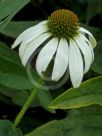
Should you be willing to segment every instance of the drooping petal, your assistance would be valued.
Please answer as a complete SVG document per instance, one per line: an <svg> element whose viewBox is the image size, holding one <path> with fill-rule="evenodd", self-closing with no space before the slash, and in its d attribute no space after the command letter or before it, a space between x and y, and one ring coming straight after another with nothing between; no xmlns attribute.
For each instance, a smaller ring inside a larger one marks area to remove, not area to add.
<svg viewBox="0 0 102 136"><path fill-rule="evenodd" d="M28 35L27 35L21 44L19 48L19 56L22 57L22 56L27 44L31 42L32 42L32 40L41 34L47 31L45 27L41 27L41 28L36 30L29 34L29 38L28 39Z"/></svg>
<svg viewBox="0 0 102 136"><path fill-rule="evenodd" d="M72 40L70 40L69 51L69 70L71 81L74 87L75 88L79 87L80 83L81 84L83 76L83 62L82 58L81 53L76 43Z"/></svg>
<svg viewBox="0 0 102 136"><path fill-rule="evenodd" d="M66 38L65 40L64 38L60 40L57 52L55 58L55 59L52 75L52 80L57 81L63 76L65 72L68 67L69 52L68 45L68 41L67 43Z"/></svg>
<svg viewBox="0 0 102 136"><path fill-rule="evenodd" d="M94 54L92 46L90 42L84 35L80 34L80 38L84 41L86 41L86 44L87 42L89 46L92 54L92 63L94 59Z"/></svg>
<svg viewBox="0 0 102 136"><path fill-rule="evenodd" d="M38 29L39 29L44 26L45 26L47 21L43 21L38 24L27 29L19 35L17 39L15 41L11 48L13 49L14 48L20 44L23 40L23 38L24 40L26 36L35 31Z"/></svg>
<svg viewBox="0 0 102 136"><path fill-rule="evenodd" d="M37 71L39 74L40 75L42 75L43 77L42 72L46 71L47 68L55 53L57 49L58 43L58 39L56 38L54 38L48 42L43 48L40 52L37 59L36 63L36 67Z"/></svg>
<svg viewBox="0 0 102 136"><path fill-rule="evenodd" d="M88 72L89 69L92 62L92 53L90 48L88 44L89 43L86 43L82 38L81 40L80 34L79 36L75 38L75 40L82 53L84 57L85 66L84 71L84 73Z"/></svg>
<svg viewBox="0 0 102 136"><path fill-rule="evenodd" d="M89 40L93 48L97 47L96 46L96 41L93 35L87 30L81 27L79 27L79 31L82 32L83 32L89 35Z"/></svg>
<svg viewBox="0 0 102 136"><path fill-rule="evenodd" d="M33 53L44 41L48 39L51 35L50 33L45 33L38 36L38 37L34 39L31 43L28 44L21 58L23 66L24 65L25 66L27 62Z"/></svg>

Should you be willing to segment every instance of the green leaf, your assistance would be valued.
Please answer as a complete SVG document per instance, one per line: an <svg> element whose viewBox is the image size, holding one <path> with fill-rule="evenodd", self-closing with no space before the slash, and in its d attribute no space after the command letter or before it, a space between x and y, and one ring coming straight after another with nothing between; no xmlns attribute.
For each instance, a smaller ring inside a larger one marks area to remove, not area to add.
<svg viewBox="0 0 102 136"><path fill-rule="evenodd" d="M0 96L0 101L1 101L7 104L12 104L12 103L7 97L2 95L1 93Z"/></svg>
<svg viewBox="0 0 102 136"><path fill-rule="evenodd" d="M18 65L21 67L23 67L21 63L20 59L18 55L19 54L9 48L8 47L5 43L1 42L0 43L0 58L2 58L8 61ZM12 56L13 56L13 57L12 58Z"/></svg>
<svg viewBox="0 0 102 136"><path fill-rule="evenodd" d="M88 107L75 110L72 110L68 113L68 117L62 120L57 121L57 120L52 121L47 123L46 124L39 127L30 133L29 133L24 136L102 136L102 107L100 106L90 106L92 107Z"/></svg>
<svg viewBox="0 0 102 136"><path fill-rule="evenodd" d="M20 92L16 92L16 93L12 98L13 103L20 106L23 106L27 100L30 95L31 92L26 91L22 90L18 91ZM39 99L38 101L37 95L36 95L31 105L29 106L32 107L36 107L40 106ZM23 98L23 99L22 100L22 98Z"/></svg>
<svg viewBox="0 0 102 136"><path fill-rule="evenodd" d="M26 71L21 63L20 59L17 53L14 51L8 48L4 43L0 42L0 71L4 72L5 73L14 73L19 75L24 76L28 78L27 75Z"/></svg>
<svg viewBox="0 0 102 136"><path fill-rule="evenodd" d="M47 90L48 91L44 90L39 90L37 95L41 105L43 107L47 110L51 112L51 113L55 113L55 110L51 109L48 107L52 100L53 100L49 91Z"/></svg>
<svg viewBox="0 0 102 136"><path fill-rule="evenodd" d="M20 65L18 65L6 60L7 59L3 59L1 56L0 58L0 71L2 71L4 73L13 73L24 77L28 79L27 74L24 68L19 66Z"/></svg>
<svg viewBox="0 0 102 136"><path fill-rule="evenodd" d="M9 88L0 84L0 100L1 100L5 103L10 104L8 105L13 105L12 99L9 99L15 96L17 94L23 90L20 90L20 91L13 89Z"/></svg>
<svg viewBox="0 0 102 136"><path fill-rule="evenodd" d="M1 57L13 63L19 64L20 62L19 55L18 57L17 53L12 50L11 50L2 42L0 42L0 57ZM13 56L13 57L12 58L12 56Z"/></svg>
<svg viewBox="0 0 102 136"><path fill-rule="evenodd" d="M37 24L39 21L13 21L9 22L7 26L6 26L4 30L3 28L3 31L1 33L7 36L9 36L15 38L26 29Z"/></svg>
<svg viewBox="0 0 102 136"><path fill-rule="evenodd" d="M30 0L1 0L0 3L0 32L3 30L8 23L14 16L17 12L21 10L24 6L30 2Z"/></svg>
<svg viewBox="0 0 102 136"><path fill-rule="evenodd" d="M59 125L62 125L58 123L61 121L52 121L36 129L32 132L24 136L58 136L60 131L61 134L61 126Z"/></svg>
<svg viewBox="0 0 102 136"><path fill-rule="evenodd" d="M1 70L0 77L0 84L13 89L21 89L19 90L28 89L32 89L33 86L29 80L27 75L26 71L22 65L19 58L18 54L14 52L15 51L9 49L5 44L0 42L0 72Z"/></svg>
<svg viewBox="0 0 102 136"><path fill-rule="evenodd" d="M20 130L15 128L13 124L12 126L12 123L7 120L0 120L0 136L23 136Z"/></svg>
<svg viewBox="0 0 102 136"><path fill-rule="evenodd" d="M93 63L91 68L93 71L102 75L102 40L100 41L99 41L96 47L94 53L95 51L95 59Z"/></svg>
<svg viewBox="0 0 102 136"><path fill-rule="evenodd" d="M1 85L0 86L0 100L1 100L6 103L14 105L12 104L15 104L21 107L23 106L31 93L29 90L18 90L14 89ZM38 99L37 95L36 94L35 98L32 103L30 107L37 107L41 105ZM9 99L10 98L12 99Z"/></svg>
<svg viewBox="0 0 102 136"><path fill-rule="evenodd" d="M80 87L78 88L71 88L69 89L59 96L53 101L52 102L49 107L52 109L65 109L78 108L86 106L93 104L98 104L102 105L102 76L98 77L97 77L86 81L82 83Z"/></svg>
<svg viewBox="0 0 102 136"><path fill-rule="evenodd" d="M21 89L19 90L28 89L32 89L33 87L33 86L29 81L29 80L22 76L17 75L13 73L4 73L0 72L0 84L8 87L14 89Z"/></svg>

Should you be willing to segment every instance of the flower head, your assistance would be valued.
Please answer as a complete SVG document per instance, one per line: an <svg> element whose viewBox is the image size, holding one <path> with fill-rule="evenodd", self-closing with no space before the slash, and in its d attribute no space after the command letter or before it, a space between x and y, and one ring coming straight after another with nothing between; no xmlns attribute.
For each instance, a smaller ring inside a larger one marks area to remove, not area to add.
<svg viewBox="0 0 102 136"><path fill-rule="evenodd" d="M78 87L81 83L83 78L83 76L89 69L94 59L94 56L93 49L96 45L96 41L92 34L87 30L79 26L78 18L76 14L69 10L61 9L52 13L48 20L43 21L40 23L34 26L29 28L19 35L12 46L12 48L14 48L20 44L19 51L19 55L21 59L23 65L26 66L27 63L31 56L37 49L39 47L44 43L43 47L39 53L36 62L36 69L39 75L43 77L43 72L45 72L48 66L53 58L54 56L54 61L53 68L51 72L51 78L53 81L57 81L65 74L67 69L69 70L70 77L72 84L74 87Z"/></svg>
<svg viewBox="0 0 102 136"><path fill-rule="evenodd" d="M52 13L51 15L52 16L48 18L48 27L50 32L56 37L61 38L63 37L67 39L72 38L77 34L78 26L78 19L77 15L69 10L63 9L59 9L61 10L58 10Z"/></svg>

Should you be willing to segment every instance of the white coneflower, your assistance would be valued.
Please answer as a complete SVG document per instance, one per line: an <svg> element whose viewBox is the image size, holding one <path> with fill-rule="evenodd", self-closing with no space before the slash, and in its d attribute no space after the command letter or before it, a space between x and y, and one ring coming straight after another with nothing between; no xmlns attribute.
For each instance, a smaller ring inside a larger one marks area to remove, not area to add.
<svg viewBox="0 0 102 136"><path fill-rule="evenodd" d="M27 63L31 56L42 43L46 43L39 53L36 62L36 69L39 75L43 77L43 73L47 68L53 57L54 55L55 57L51 78L54 81L58 81L65 73L68 68L72 84L74 87L78 87L81 83L83 78L83 76L89 69L94 59L94 56L93 49L96 45L96 41L92 34L87 30L79 26L78 19L77 15L69 10L64 9L60 9L52 13L48 20L43 21L40 23L34 26L29 28L22 33L18 37L12 46L12 48L14 48L20 44L19 51L19 55L21 59L23 65L26 66Z"/></svg>

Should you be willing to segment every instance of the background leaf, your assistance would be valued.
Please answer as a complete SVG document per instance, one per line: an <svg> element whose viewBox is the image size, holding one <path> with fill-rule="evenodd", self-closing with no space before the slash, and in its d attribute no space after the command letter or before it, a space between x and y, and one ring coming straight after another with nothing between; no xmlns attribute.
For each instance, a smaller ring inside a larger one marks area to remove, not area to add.
<svg viewBox="0 0 102 136"><path fill-rule="evenodd" d="M27 89L32 89L33 87L33 85L29 82L30 81L22 76L19 76L13 73L4 73L0 72L0 84L1 84L8 87L15 89L22 89L20 90Z"/></svg>
<svg viewBox="0 0 102 136"><path fill-rule="evenodd" d="M78 88L71 88L69 89L59 96L53 101L52 102L50 105L50 108L55 109L65 109L78 108L86 106L93 104L98 104L102 105L102 75L101 77L97 77L86 81L82 83L80 87Z"/></svg>
<svg viewBox="0 0 102 136"><path fill-rule="evenodd" d="M23 136L19 129L17 129L13 126L11 122L7 120L0 120L0 136Z"/></svg>
<svg viewBox="0 0 102 136"><path fill-rule="evenodd" d="M101 136L102 134L102 107L100 106L90 106L92 107L88 107L75 110L71 110L68 115L68 117L62 120L55 120L50 122L46 124L41 126L30 133L25 135L26 136L57 136L92 136Z"/></svg>
<svg viewBox="0 0 102 136"><path fill-rule="evenodd" d="M1 42L0 43L0 59L2 56L3 59L7 59L6 60L11 62L15 64L20 64L21 67L20 59L17 53L12 50L9 49L5 43ZM13 57L12 58L12 56L13 56Z"/></svg>
<svg viewBox="0 0 102 136"><path fill-rule="evenodd" d="M0 75L0 84L1 84L5 86L10 88L23 90L24 89L32 89L33 87L33 86L29 80L26 72L20 61L18 54L8 48L4 43L0 43L0 72L1 70Z"/></svg>
<svg viewBox="0 0 102 136"><path fill-rule="evenodd" d="M13 103L20 106L21 107L24 105L31 93L30 91L21 90L17 92L16 90L16 93L12 98ZM40 103L37 97L37 95L36 95L31 105L29 106L34 108L35 107L41 106L40 105ZM23 98L23 99L22 100L22 98Z"/></svg>
<svg viewBox="0 0 102 136"><path fill-rule="evenodd" d="M0 3L0 13L3 13L1 14L0 15L0 31L2 31L8 23L18 11L22 9L25 5L29 3L30 0L1 0Z"/></svg>
<svg viewBox="0 0 102 136"><path fill-rule="evenodd" d="M46 109L46 110L52 112L50 113L55 113L55 110L51 109L48 107L52 100L53 100L49 91L47 90L48 91L44 90L39 90L37 94L39 101L42 107Z"/></svg>
<svg viewBox="0 0 102 136"><path fill-rule="evenodd" d="M21 107L22 107L28 98L31 93L31 91L27 90L20 90L14 89L4 86L0 84L0 99L1 101L6 103L10 105L17 105ZM35 98L30 106L30 107L34 107L32 108L36 107L41 106L41 105L37 96L36 94Z"/></svg>

